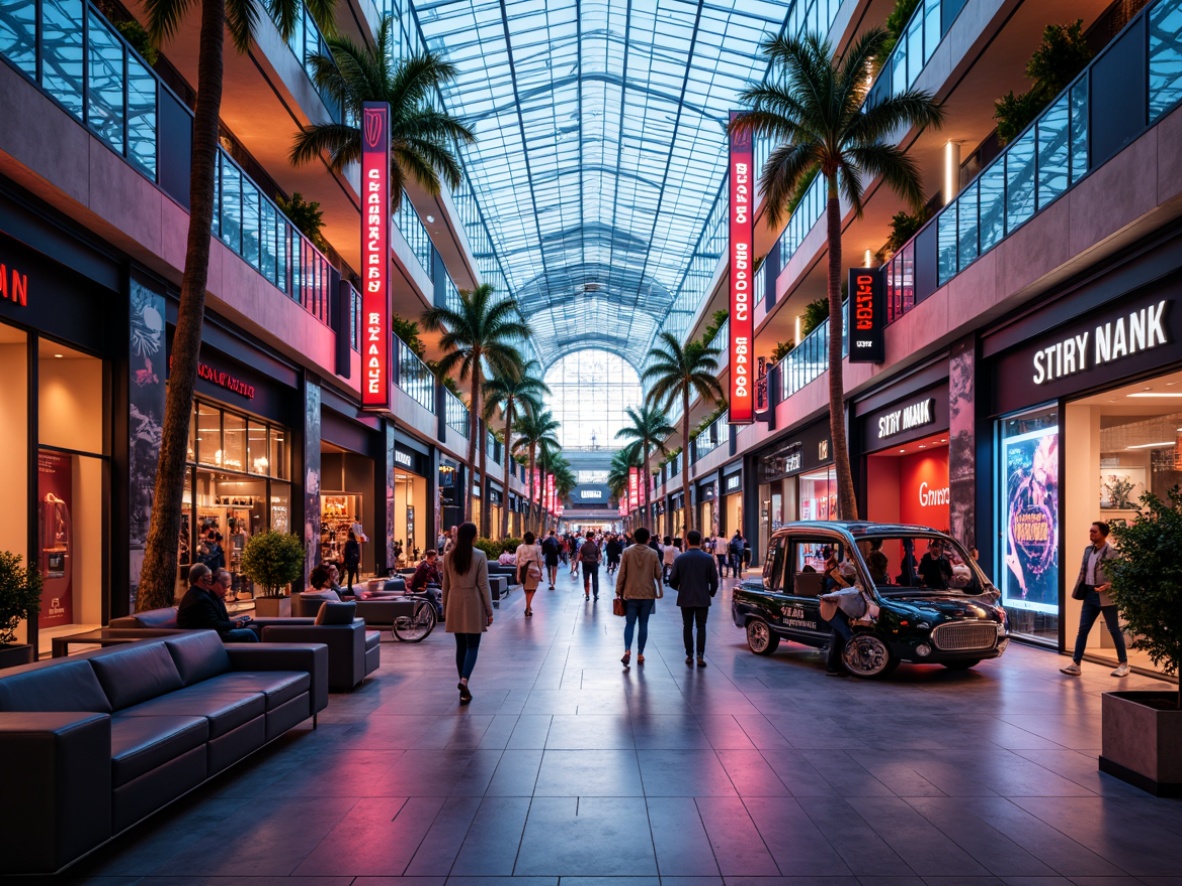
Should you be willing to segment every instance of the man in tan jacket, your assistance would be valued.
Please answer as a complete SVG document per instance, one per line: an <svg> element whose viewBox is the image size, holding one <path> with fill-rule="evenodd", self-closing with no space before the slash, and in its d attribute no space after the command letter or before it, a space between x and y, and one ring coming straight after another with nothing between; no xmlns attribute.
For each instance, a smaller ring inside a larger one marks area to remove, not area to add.
<svg viewBox="0 0 1182 886"><path fill-rule="evenodd" d="M647 638L647 622L655 607L655 600L662 595L662 575L660 558L647 544L651 533L645 528L640 526L634 533L634 543L623 552L616 582L616 595L624 600L626 621L624 635L626 649L621 661L627 668L630 664L632 640L637 619L640 623L638 641L638 664L644 664L644 650Z"/></svg>

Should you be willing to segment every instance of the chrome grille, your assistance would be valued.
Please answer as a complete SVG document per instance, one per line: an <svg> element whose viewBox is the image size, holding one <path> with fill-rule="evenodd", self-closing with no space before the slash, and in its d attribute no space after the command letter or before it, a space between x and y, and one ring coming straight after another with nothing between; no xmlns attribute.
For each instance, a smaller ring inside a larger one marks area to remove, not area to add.
<svg viewBox="0 0 1182 886"><path fill-rule="evenodd" d="M966 621L941 624L932 631L932 643L941 651L972 651L992 649L996 645L997 635L997 627L993 621Z"/></svg>

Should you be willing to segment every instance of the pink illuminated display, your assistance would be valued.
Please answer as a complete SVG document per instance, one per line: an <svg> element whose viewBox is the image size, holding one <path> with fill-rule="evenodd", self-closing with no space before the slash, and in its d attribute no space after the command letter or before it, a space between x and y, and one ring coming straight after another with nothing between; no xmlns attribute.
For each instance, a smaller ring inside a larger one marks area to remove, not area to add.
<svg viewBox="0 0 1182 886"><path fill-rule="evenodd" d="M729 165L729 247L730 271L729 367L730 371L729 424L750 424L754 422L754 375L752 371L752 356L754 331L753 296L753 143L751 133L732 130L730 136ZM731 120L738 116L738 112L731 112Z"/></svg>
<svg viewBox="0 0 1182 886"><path fill-rule="evenodd" d="M390 406L389 245L390 201L389 196L389 104L368 102L363 105L362 134L362 186L363 202L361 238L362 268L362 404L365 409L384 410Z"/></svg>

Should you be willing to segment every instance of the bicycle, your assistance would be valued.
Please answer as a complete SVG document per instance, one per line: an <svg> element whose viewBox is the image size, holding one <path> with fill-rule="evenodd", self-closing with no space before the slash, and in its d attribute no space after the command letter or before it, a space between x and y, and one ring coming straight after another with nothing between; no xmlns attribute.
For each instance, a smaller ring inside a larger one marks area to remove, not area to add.
<svg viewBox="0 0 1182 886"><path fill-rule="evenodd" d="M419 593L409 593L405 596L414 602L411 614L394 617L391 630L393 637L403 642L416 643L420 642L430 635L438 621L438 617L434 600L431 596Z"/></svg>

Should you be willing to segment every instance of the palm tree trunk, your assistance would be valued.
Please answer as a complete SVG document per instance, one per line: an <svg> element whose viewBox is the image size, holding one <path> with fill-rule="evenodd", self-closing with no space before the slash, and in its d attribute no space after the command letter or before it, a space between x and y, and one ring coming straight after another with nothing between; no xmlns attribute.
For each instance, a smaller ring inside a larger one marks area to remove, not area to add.
<svg viewBox="0 0 1182 886"><path fill-rule="evenodd" d="M225 20L225 0L202 0L197 95L193 125L190 186L190 218L187 236L185 264L172 349L161 444L150 523L135 607L137 611L173 606L175 598L178 540L181 529L181 512L186 474L187 445L201 341L210 254L220 110L223 87L223 55Z"/></svg>
<svg viewBox="0 0 1182 886"><path fill-rule="evenodd" d="M842 342L842 325L840 282L842 266L841 241L841 217L836 175L828 176L827 225L828 253L829 349L829 380L830 428L838 491L839 518L843 520L858 520L858 512L849 455L845 423Z"/></svg>
<svg viewBox="0 0 1182 886"><path fill-rule="evenodd" d="M509 397L506 402L503 456L503 496L501 526L501 538L508 537L508 506L510 461L512 419L513 415L513 398Z"/></svg>
<svg viewBox="0 0 1182 886"><path fill-rule="evenodd" d="M473 356L472 381L472 388L470 398L470 419L468 433L468 480L467 484L468 508L468 520L472 521L472 512L474 508L474 476L477 466L477 454L476 445L479 434L478 426L480 381L479 380L479 351ZM482 504L482 514L484 509Z"/></svg>
<svg viewBox="0 0 1182 886"><path fill-rule="evenodd" d="M527 511L528 523L532 526L538 526L540 532L540 520L535 524L534 509L535 481L536 455L535 448L531 441L529 448L528 462L529 474L529 497Z"/></svg>
<svg viewBox="0 0 1182 886"><path fill-rule="evenodd" d="M683 391L682 432L683 439L682 460L683 528L682 537L684 538L693 526L690 504L689 481L690 446L689 433L689 389L688 384Z"/></svg>
<svg viewBox="0 0 1182 886"><path fill-rule="evenodd" d="M647 444L644 448L644 466L640 489L641 499L644 503L645 518L652 532L656 533L654 504L651 500L650 485L651 485L650 456Z"/></svg>

